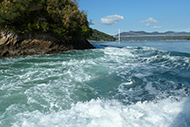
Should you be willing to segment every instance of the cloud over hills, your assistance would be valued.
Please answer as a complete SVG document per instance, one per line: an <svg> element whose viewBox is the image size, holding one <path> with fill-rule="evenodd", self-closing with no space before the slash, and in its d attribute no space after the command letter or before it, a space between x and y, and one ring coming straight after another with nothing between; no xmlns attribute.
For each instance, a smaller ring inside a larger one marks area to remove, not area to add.
<svg viewBox="0 0 190 127"><path fill-rule="evenodd" d="M149 18L145 20L140 21L140 23L145 23L146 26L149 26L151 22L152 23L157 23L158 21L150 17L151 18Z"/></svg>
<svg viewBox="0 0 190 127"><path fill-rule="evenodd" d="M106 25L110 25L115 24L119 22L119 20L123 20L125 18L123 16L117 15L109 15L111 16L107 16L103 18L101 18L101 23Z"/></svg>
<svg viewBox="0 0 190 127"><path fill-rule="evenodd" d="M164 26L154 26L151 28L158 29L159 29L163 27Z"/></svg>

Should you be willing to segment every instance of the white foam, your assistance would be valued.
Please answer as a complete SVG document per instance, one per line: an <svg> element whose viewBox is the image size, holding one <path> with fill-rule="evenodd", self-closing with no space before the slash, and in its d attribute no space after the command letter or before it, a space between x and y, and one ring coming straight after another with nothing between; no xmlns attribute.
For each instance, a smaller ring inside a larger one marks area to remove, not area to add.
<svg viewBox="0 0 190 127"><path fill-rule="evenodd" d="M103 50L105 54L119 56L124 56L133 57L134 56L130 51L129 49L125 48L120 48L108 47Z"/></svg>
<svg viewBox="0 0 190 127"><path fill-rule="evenodd" d="M179 127L177 126L189 127L190 125L188 122L190 111L189 107L190 105L190 99L183 99L180 101L173 101L169 99L161 100L157 102L145 102L143 103L139 102L133 105L129 105L125 106L117 101L113 100L106 101L98 99L99 100L92 100L88 102L80 102L72 105L71 109L59 111L60 112L53 112L49 114L44 114L38 111L30 112L19 113L16 117L18 121L14 123L12 127L70 127L154 127Z"/></svg>

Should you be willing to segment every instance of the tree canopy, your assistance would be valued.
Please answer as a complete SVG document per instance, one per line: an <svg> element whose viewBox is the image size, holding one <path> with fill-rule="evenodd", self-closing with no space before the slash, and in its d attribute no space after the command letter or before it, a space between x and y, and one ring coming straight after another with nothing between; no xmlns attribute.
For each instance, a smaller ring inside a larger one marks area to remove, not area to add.
<svg viewBox="0 0 190 127"><path fill-rule="evenodd" d="M50 32L60 37L64 37L66 36L70 38L75 37L87 36L90 32L90 27L89 29L87 18L87 14L83 11L78 10L78 5L74 2L70 0L1 0L0 3L0 29L7 30L11 30L17 33L22 34L32 32Z"/></svg>

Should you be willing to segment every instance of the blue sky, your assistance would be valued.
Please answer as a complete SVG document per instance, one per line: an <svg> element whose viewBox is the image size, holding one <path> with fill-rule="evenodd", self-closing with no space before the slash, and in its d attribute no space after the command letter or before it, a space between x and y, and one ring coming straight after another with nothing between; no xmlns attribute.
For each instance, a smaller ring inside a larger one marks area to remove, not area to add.
<svg viewBox="0 0 190 127"><path fill-rule="evenodd" d="M88 20L92 20L94 24L94 25L89 26L95 29L97 29L108 34L114 35L117 34L118 29L121 29L121 32L128 31L145 31L150 32L157 31L161 32L170 31L174 31L178 32L185 31L190 32L190 0L80 0L79 3L79 9L82 10L86 11L88 16Z"/></svg>

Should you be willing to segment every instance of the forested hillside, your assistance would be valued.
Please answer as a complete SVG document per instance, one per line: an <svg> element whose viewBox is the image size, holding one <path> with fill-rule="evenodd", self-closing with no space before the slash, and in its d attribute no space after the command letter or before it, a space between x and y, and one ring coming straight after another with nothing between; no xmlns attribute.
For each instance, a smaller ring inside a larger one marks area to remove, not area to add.
<svg viewBox="0 0 190 127"><path fill-rule="evenodd" d="M0 5L0 29L5 31L6 30L10 30L19 34L22 34L32 32L41 32L46 33L44 32L52 33L57 36L60 37L67 37L70 39L78 37L79 38L82 36L88 36L90 30L88 25L87 16L85 12L83 11L79 11L78 6L76 3L70 0L1 0Z"/></svg>
<svg viewBox="0 0 190 127"><path fill-rule="evenodd" d="M115 41L116 39L114 37L99 31L95 29L90 30L92 31L92 35L88 38L88 40L99 41Z"/></svg>
<svg viewBox="0 0 190 127"><path fill-rule="evenodd" d="M0 57L5 57L25 55L44 54L51 54L70 50L77 49L86 49L95 48L85 39L91 34L88 21L87 20L87 14L83 11L79 11L77 3L71 0L1 0L0 3Z"/></svg>

